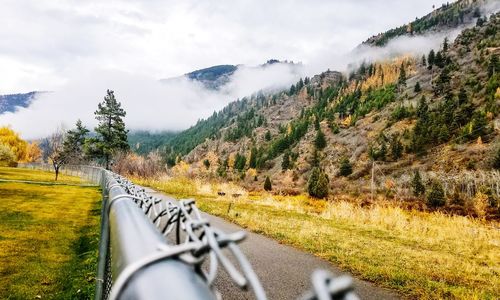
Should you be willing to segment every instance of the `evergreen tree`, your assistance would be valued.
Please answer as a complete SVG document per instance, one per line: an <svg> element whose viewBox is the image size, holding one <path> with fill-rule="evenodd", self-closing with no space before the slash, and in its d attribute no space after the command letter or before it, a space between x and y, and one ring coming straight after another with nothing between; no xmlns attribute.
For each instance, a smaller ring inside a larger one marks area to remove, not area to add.
<svg viewBox="0 0 500 300"><path fill-rule="evenodd" d="M417 82L414 87L414 92L417 93L421 92L421 87L419 82Z"/></svg>
<svg viewBox="0 0 500 300"><path fill-rule="evenodd" d="M272 184L270 179L269 176L266 176L265 182L264 185L264 190L267 191L271 191L272 189Z"/></svg>
<svg viewBox="0 0 500 300"><path fill-rule="evenodd" d="M315 147L319 150L321 150L325 148L326 146L326 139L324 134L320 128L317 132L315 140Z"/></svg>
<svg viewBox="0 0 500 300"><path fill-rule="evenodd" d="M318 167L316 167L312 169L311 174L308 181L308 185L307 189L310 196L321 199L327 197L328 195L328 183L329 181L327 175Z"/></svg>
<svg viewBox="0 0 500 300"><path fill-rule="evenodd" d="M346 157L345 157L340 160L339 173L342 176L346 177L352 174L352 166L348 158Z"/></svg>
<svg viewBox="0 0 500 300"><path fill-rule="evenodd" d="M398 84L402 86L406 86L406 80L407 80L406 76L406 72L404 64L404 62L402 62L400 67L399 72Z"/></svg>
<svg viewBox="0 0 500 300"><path fill-rule="evenodd" d="M435 53L433 49L431 49L428 55L427 61L428 65L428 68L431 69L433 64L434 64L435 57Z"/></svg>
<svg viewBox="0 0 500 300"><path fill-rule="evenodd" d="M422 54L422 59L421 60L422 66L426 66L427 65L425 53L423 56Z"/></svg>
<svg viewBox="0 0 500 300"><path fill-rule="evenodd" d="M128 130L125 129L125 123L122 121L126 114L125 110L121 107L121 103L117 101L112 90L107 90L107 94L105 97L103 102L98 104L98 108L95 113L96 118L99 123L95 130L97 136L88 140L88 143L86 148L89 155L94 158L103 159L107 170L109 168L112 156L119 151L126 151L130 149L127 140L127 136Z"/></svg>
<svg viewBox="0 0 500 300"><path fill-rule="evenodd" d="M444 192L444 190L440 182L436 180L432 182L432 184L429 192L427 196L427 204L431 207L440 207L445 205L446 203Z"/></svg>
<svg viewBox="0 0 500 300"><path fill-rule="evenodd" d="M443 43L443 51L445 54L448 50L449 45L448 43L448 39L449 38L445 37Z"/></svg>
<svg viewBox="0 0 500 300"><path fill-rule="evenodd" d="M266 141L270 141L272 137L270 132L268 129L265 134L265 139Z"/></svg>
<svg viewBox="0 0 500 300"><path fill-rule="evenodd" d="M493 164L492 165L494 169L500 170L500 147L499 147L493 160Z"/></svg>
<svg viewBox="0 0 500 300"><path fill-rule="evenodd" d="M237 153L235 157L234 168L235 169L239 171L241 171L245 168L246 162L246 158L245 156L240 154L241 153Z"/></svg>
<svg viewBox="0 0 500 300"><path fill-rule="evenodd" d="M445 63L445 59L441 51L438 51L435 56L434 60L434 64L440 68L443 68Z"/></svg>
<svg viewBox="0 0 500 300"><path fill-rule="evenodd" d="M281 166L283 171L284 171L290 168L290 156L289 151L285 151L284 155L283 153L283 158Z"/></svg>
<svg viewBox="0 0 500 300"><path fill-rule="evenodd" d="M400 143L399 135L395 134L392 137L390 144L391 151L391 155L394 160L398 160L402 155L403 150L403 146L401 142Z"/></svg>
<svg viewBox="0 0 500 300"><path fill-rule="evenodd" d="M206 158L203 162L203 163L207 170L210 168L210 161L207 159Z"/></svg>
<svg viewBox="0 0 500 300"><path fill-rule="evenodd" d="M252 147L250 154L249 163L249 168L254 168L254 170L257 166L257 151L256 147Z"/></svg>
<svg viewBox="0 0 500 300"><path fill-rule="evenodd" d="M424 194L425 192L425 187L422 182L422 179L418 170L415 171L411 184L414 196L418 197Z"/></svg>
<svg viewBox="0 0 500 300"><path fill-rule="evenodd" d="M385 141L382 141L381 144L381 146L378 152L378 158L382 161L386 161L387 151L387 147Z"/></svg>
<svg viewBox="0 0 500 300"><path fill-rule="evenodd" d="M81 120L77 120L75 128L67 131L64 138L63 147L63 154L66 158L66 162L75 164L80 163L84 160L84 148L86 137L89 132L89 130L82 124Z"/></svg>

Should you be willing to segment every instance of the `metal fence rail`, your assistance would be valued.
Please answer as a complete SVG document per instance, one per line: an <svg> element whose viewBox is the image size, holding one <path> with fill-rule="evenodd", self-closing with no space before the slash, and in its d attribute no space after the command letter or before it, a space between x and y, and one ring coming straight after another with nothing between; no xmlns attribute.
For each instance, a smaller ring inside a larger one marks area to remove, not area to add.
<svg viewBox="0 0 500 300"><path fill-rule="evenodd" d="M63 166L61 173L80 177L101 186L103 198L101 218L101 230L95 299L220 299L221 297L214 284L220 265L239 288L252 290L256 299L266 299L265 293L250 264L236 244L245 238L245 232L227 234L211 226L208 220L204 219L195 204L194 200L166 201L147 194L143 188L135 185L124 177L98 167L86 166ZM303 299L358 299L352 290L352 281L345 277L335 279L326 271L317 271L312 275L313 290L303 295ZM19 164L20 167L50 171L50 164Z"/></svg>

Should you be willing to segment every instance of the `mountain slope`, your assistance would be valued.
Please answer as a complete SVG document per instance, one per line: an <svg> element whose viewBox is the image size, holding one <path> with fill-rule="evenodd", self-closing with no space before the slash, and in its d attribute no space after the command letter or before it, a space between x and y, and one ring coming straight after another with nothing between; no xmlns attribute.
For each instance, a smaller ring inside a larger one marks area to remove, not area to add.
<svg viewBox="0 0 500 300"><path fill-rule="evenodd" d="M12 94L4 95L0 95L0 114L7 112L15 112L18 107L28 107L33 99L39 92L34 91L27 93Z"/></svg>
<svg viewBox="0 0 500 300"><path fill-rule="evenodd" d="M466 170L488 170L499 142L500 67L498 60L500 45L500 19L497 13L487 22L478 22L478 26L464 30L452 44L445 43L423 59L419 57L402 57L397 59L363 64L348 78L338 72L328 72L300 81L285 92L270 95L258 94L233 103L207 120L202 121L172 139L168 151L171 164L182 155L191 166L191 172L236 180L250 189L262 189L262 181L268 176L272 179L274 189L287 193L304 192L312 168L318 166L330 177L330 190L348 190L363 193L370 189L369 177L376 161L377 185L407 185L414 168L426 171L426 176L442 176L438 174L457 174ZM354 170L348 177L340 176L342 167L347 162ZM322 134L326 143L320 142Z"/></svg>
<svg viewBox="0 0 500 300"><path fill-rule="evenodd" d="M366 40L361 44L372 46L384 46L391 40L398 37L419 35L463 27L470 24L474 24L484 13L484 8L487 7L491 9L495 6L498 8L496 1L488 0L461 0L451 3L442 4L442 6L425 16L418 18L407 24L373 36Z"/></svg>

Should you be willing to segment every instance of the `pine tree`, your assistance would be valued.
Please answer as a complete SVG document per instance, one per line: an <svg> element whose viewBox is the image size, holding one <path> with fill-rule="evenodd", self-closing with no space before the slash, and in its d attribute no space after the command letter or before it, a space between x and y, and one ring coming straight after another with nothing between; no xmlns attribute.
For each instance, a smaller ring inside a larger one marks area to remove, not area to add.
<svg viewBox="0 0 500 300"><path fill-rule="evenodd" d="M496 153L496 155L493 160L493 164L492 165L494 169L500 170L500 147L499 147Z"/></svg>
<svg viewBox="0 0 500 300"><path fill-rule="evenodd" d="M204 165L207 170L210 168L210 161L207 159L206 158L203 162Z"/></svg>
<svg viewBox="0 0 500 300"><path fill-rule="evenodd" d="M443 43L443 51L445 54L448 50L449 45L448 43L448 39L449 38L445 37Z"/></svg>
<svg viewBox="0 0 500 300"><path fill-rule="evenodd" d="M321 129L321 127L317 132L315 140L315 145L316 149L321 150L325 148L326 146L326 141L325 136Z"/></svg>
<svg viewBox="0 0 500 300"><path fill-rule="evenodd" d="M440 182L436 180L432 182L432 184L429 192L427 196L427 204L432 207L440 207L445 205L446 203L444 192L444 190Z"/></svg>
<svg viewBox="0 0 500 300"><path fill-rule="evenodd" d="M256 147L252 147L250 154L249 163L249 168L254 168L254 170L257 166L257 151Z"/></svg>
<svg viewBox="0 0 500 300"><path fill-rule="evenodd" d="M268 129L265 134L265 139L266 141L270 141L272 137L270 132Z"/></svg>
<svg viewBox="0 0 500 300"><path fill-rule="evenodd" d="M290 165L290 156L289 151L285 151L284 155L283 153L283 158L281 166L283 171L289 169Z"/></svg>
<svg viewBox="0 0 500 300"><path fill-rule="evenodd" d="M434 64L440 68L443 68L445 64L445 59L441 51L438 51L435 56L434 60Z"/></svg>
<svg viewBox="0 0 500 300"><path fill-rule="evenodd" d="M435 58L435 53L433 49L431 49L428 55L427 61L428 63L428 68L431 69L433 64L436 62L434 62Z"/></svg>
<svg viewBox="0 0 500 300"><path fill-rule="evenodd" d="M426 54L422 55L422 59L421 60L422 66L426 66L427 65L426 60L426 56L424 55Z"/></svg>
<svg viewBox="0 0 500 300"><path fill-rule="evenodd" d="M407 80L406 76L406 72L404 64L404 62L402 62L400 68L399 73L398 84L402 86L406 86L406 80Z"/></svg>
<svg viewBox="0 0 500 300"><path fill-rule="evenodd" d="M417 82L414 87L414 92L417 93L421 92L421 87L419 82Z"/></svg>
<svg viewBox="0 0 500 300"><path fill-rule="evenodd" d="M121 107L121 103L117 101L112 90L107 90L107 94L104 98L103 102L98 104L98 108L95 113L96 118L99 123L95 130L97 136L88 140L88 144L87 151L90 155L92 157L105 160L104 161L106 169L109 169L112 156L118 151L126 151L130 149L127 140L127 136L128 130L125 129L125 123L122 121L126 114L125 110Z"/></svg>
<svg viewBox="0 0 500 300"><path fill-rule="evenodd" d="M271 191L272 189L272 184L270 179L269 176L266 176L265 182L264 185L264 190L267 191Z"/></svg>
<svg viewBox="0 0 500 300"><path fill-rule="evenodd" d="M398 160L402 155L403 150L403 146L401 142L400 143L399 135L395 134L392 137L390 144L391 151L391 155L394 160Z"/></svg>
<svg viewBox="0 0 500 300"><path fill-rule="evenodd" d="M425 187L422 182L422 179L418 170L415 171L411 184L414 196L418 197L424 194L425 192Z"/></svg>
<svg viewBox="0 0 500 300"><path fill-rule="evenodd" d="M63 147L63 154L66 158L66 162L75 164L80 163L84 160L84 148L86 137L89 132L89 130L82 124L81 120L77 120L75 128L67 131L64 138Z"/></svg>
<svg viewBox="0 0 500 300"><path fill-rule="evenodd" d="M246 162L246 158L245 156L240 154L241 153L237 153L235 157L234 168L235 169L239 171L241 171L245 168Z"/></svg>
<svg viewBox="0 0 500 300"><path fill-rule="evenodd" d="M308 185L307 189L310 196L318 198L324 198L329 195L328 194L328 183L329 181L327 175L318 167L316 167L312 169L311 174L308 181Z"/></svg>
<svg viewBox="0 0 500 300"><path fill-rule="evenodd" d="M346 177L352 174L352 166L348 158L346 157L345 157L340 160L339 173L342 176Z"/></svg>

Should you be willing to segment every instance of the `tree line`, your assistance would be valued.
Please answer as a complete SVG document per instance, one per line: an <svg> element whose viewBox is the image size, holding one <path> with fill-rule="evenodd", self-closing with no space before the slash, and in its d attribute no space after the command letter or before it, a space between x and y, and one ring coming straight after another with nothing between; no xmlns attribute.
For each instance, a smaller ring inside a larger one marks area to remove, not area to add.
<svg viewBox="0 0 500 300"><path fill-rule="evenodd" d="M123 119L126 115L125 110L121 107L121 103L117 100L112 90L108 90L103 102L99 103L97 109L94 114L98 124L92 132L84 126L81 120L77 120L74 128L66 131L59 129L40 143L44 158L52 164L55 172L55 179L57 180L60 168L67 164L94 163L110 169L114 156L121 152L125 152L129 150L129 145L127 141L127 135L128 131L125 126Z"/></svg>

